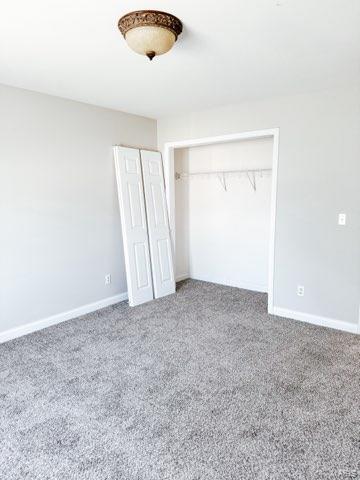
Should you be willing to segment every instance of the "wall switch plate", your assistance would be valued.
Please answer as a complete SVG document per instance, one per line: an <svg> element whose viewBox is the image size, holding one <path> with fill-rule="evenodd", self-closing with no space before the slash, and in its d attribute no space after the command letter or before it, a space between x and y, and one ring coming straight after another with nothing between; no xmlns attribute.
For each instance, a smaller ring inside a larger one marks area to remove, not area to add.
<svg viewBox="0 0 360 480"><path fill-rule="evenodd" d="M300 285L298 285L297 288L297 295L302 297L303 295L304 297L304 286Z"/></svg>
<svg viewBox="0 0 360 480"><path fill-rule="evenodd" d="M338 225L346 225L346 214L344 213L340 213L338 216Z"/></svg>
<svg viewBox="0 0 360 480"><path fill-rule="evenodd" d="M105 277L105 285L111 284L111 274L107 274Z"/></svg>

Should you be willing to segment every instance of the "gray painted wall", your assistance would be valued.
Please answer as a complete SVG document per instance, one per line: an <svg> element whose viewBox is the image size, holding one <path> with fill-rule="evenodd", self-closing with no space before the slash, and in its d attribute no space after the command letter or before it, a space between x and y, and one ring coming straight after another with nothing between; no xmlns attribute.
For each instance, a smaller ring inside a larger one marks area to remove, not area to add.
<svg viewBox="0 0 360 480"><path fill-rule="evenodd" d="M121 232L111 145L121 143L154 148L156 144L156 121L141 117L14 88L0 85L0 332L127 291L126 285ZM112 285L104 286L104 275L112 274Z"/></svg>
<svg viewBox="0 0 360 480"><path fill-rule="evenodd" d="M0 85L0 332L127 291L111 146L116 142L153 148L156 144L156 121L132 115ZM354 323L358 323L360 283L360 90L354 89L346 91L332 91L244 104L158 120L158 144L162 147L164 142L280 126L280 145L276 242L275 306ZM342 228L337 225L338 212L348 213L348 225ZM296 296L296 284L305 284L305 297ZM104 286L104 275L112 274L112 285Z"/></svg>
<svg viewBox="0 0 360 480"><path fill-rule="evenodd" d="M353 323L359 321L360 267L360 89L350 89L279 98L210 110L158 120L158 143L161 149L166 142L269 128L280 127L280 142L276 228L274 306ZM348 224L344 227L337 226L337 214L344 211L348 217ZM296 296L297 284L305 285L305 297Z"/></svg>

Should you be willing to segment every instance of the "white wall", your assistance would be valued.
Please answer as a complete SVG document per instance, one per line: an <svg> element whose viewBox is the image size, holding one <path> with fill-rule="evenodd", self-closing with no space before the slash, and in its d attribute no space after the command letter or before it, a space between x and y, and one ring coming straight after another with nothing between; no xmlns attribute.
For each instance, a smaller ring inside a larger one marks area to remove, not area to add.
<svg viewBox="0 0 360 480"><path fill-rule="evenodd" d="M226 192L216 176L195 176L175 181L176 216L176 258L177 276L183 277L187 274L192 278L260 291L267 291L271 188L271 176L267 174L262 177L256 176L256 190L255 192L246 176L232 175L226 178ZM175 150L175 171L186 172L268 168L272 167L272 139L268 138Z"/></svg>
<svg viewBox="0 0 360 480"><path fill-rule="evenodd" d="M275 251L274 303L278 307L355 324L359 321L360 267L360 190L359 186L360 170L360 89L349 88L348 90L337 90L298 96L275 98L264 101L252 102L158 120L158 144L162 149L165 142L278 127L280 134ZM337 215L341 212L347 213L348 223L346 227L337 226ZM298 284L305 286L305 297L298 297L295 290Z"/></svg>
<svg viewBox="0 0 360 480"><path fill-rule="evenodd" d="M0 86L0 286L0 332L127 291L126 285L121 232L111 145L118 143L156 147L156 121L132 115L14 88ZM104 275L112 274L112 285L104 286Z"/></svg>

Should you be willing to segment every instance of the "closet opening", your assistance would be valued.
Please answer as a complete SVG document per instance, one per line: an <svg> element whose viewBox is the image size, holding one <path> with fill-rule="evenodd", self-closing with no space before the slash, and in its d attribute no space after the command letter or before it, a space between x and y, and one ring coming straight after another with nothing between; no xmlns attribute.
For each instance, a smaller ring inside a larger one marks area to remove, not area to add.
<svg viewBox="0 0 360 480"><path fill-rule="evenodd" d="M178 281L187 278L192 278L257 291L268 292L268 311L272 314L273 304L274 251L278 147L279 129L267 130L165 144L164 160L165 176L176 277Z"/></svg>

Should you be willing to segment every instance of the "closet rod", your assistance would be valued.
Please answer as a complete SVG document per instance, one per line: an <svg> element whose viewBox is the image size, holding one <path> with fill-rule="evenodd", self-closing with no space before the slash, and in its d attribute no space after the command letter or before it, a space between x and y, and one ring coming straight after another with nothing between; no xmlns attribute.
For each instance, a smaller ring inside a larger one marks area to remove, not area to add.
<svg viewBox="0 0 360 480"><path fill-rule="evenodd" d="M260 169L248 169L220 171L210 171L188 172L176 172L175 174L175 178L177 179L198 175L209 175L211 174L219 176L220 175L235 174L239 174L243 173L248 174L253 173L251 174L260 173L270 172L273 170L270 168L264 168Z"/></svg>

